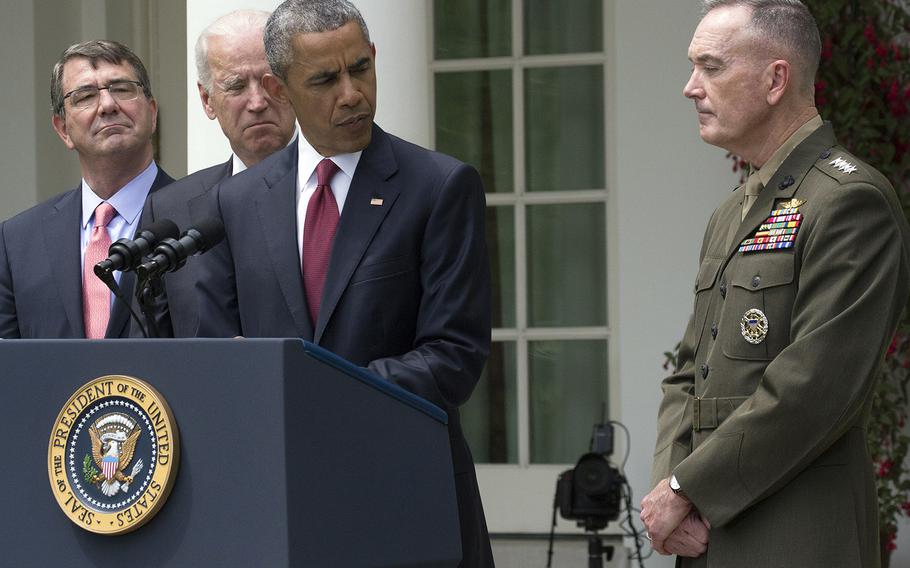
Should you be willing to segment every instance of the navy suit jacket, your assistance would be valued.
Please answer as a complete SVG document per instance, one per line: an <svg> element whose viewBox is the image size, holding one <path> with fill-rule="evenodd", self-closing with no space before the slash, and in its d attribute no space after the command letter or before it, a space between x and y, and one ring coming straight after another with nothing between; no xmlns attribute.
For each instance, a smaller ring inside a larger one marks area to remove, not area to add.
<svg viewBox="0 0 910 568"><path fill-rule="evenodd" d="M82 303L82 269L80 259L81 184L76 188L41 203L15 216L0 224L0 338L85 338ZM128 337L129 333L129 309L123 302L116 300L112 306L111 315L105 337L110 338ZM127 298L131 296L135 277L131 271L121 274L120 287ZM172 182L172 178L160 168L151 188L151 192Z"/></svg>
<svg viewBox="0 0 910 568"><path fill-rule="evenodd" d="M158 220L168 219L174 222L182 232L194 226L202 219L213 216L213 202L204 196L209 189L231 176L234 162L229 158L226 162L193 173L149 195L142 213L142 227ZM158 331L161 337L195 337L198 320L194 290L197 269L195 257L191 259L179 270L165 274L163 278L164 296L156 305L156 319ZM137 335L140 330L134 329L133 336Z"/></svg>
<svg viewBox="0 0 910 568"><path fill-rule="evenodd" d="M490 343L490 272L485 236L485 196L478 171L451 157L421 148L382 131L374 124L371 142L362 154L346 198L335 237L317 322L310 321L301 274L296 225L297 144L290 145L248 170L221 183L211 194L226 227L226 241L200 258L199 304L201 336L300 337L310 340L442 407L449 415L449 428L459 505L465 566L490 566L489 543L471 455L461 429L458 409L470 396L488 356Z"/></svg>

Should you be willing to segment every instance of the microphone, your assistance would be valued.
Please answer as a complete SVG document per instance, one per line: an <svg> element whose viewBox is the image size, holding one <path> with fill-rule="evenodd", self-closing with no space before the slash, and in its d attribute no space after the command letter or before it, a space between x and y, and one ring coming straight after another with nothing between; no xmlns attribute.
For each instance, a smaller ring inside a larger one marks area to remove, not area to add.
<svg viewBox="0 0 910 568"><path fill-rule="evenodd" d="M134 240L124 238L118 240L110 246L107 259L101 261L94 266L95 275L103 279L111 274L114 270L127 271L134 270L141 262L143 257L148 254L159 241L168 238L173 239L179 235L179 230L175 223L167 219L162 219L141 230Z"/></svg>
<svg viewBox="0 0 910 568"><path fill-rule="evenodd" d="M165 272L172 272L182 267L189 256L205 252L222 241L224 237L224 226L220 220L209 217L197 223L195 228L188 229L179 239L167 238L162 240L153 251L151 260L140 264L136 269L139 278L143 280L157 276Z"/></svg>

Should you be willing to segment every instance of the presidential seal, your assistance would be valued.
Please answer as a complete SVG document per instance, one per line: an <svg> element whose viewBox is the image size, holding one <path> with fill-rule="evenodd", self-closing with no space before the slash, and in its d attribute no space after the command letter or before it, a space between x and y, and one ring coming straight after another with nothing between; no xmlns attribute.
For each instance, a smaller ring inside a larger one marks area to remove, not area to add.
<svg viewBox="0 0 910 568"><path fill-rule="evenodd" d="M753 308L746 311L741 320L741 331L742 335L747 342L756 345L761 343L767 335L769 322L764 313L760 309Z"/></svg>
<svg viewBox="0 0 910 568"><path fill-rule="evenodd" d="M57 416L50 438L48 453L48 473L56 501L70 520L88 531L109 535L123 534L139 528L159 511L167 498L175 480L179 458L179 443L177 427L166 401L152 386L139 379L118 375L108 375L89 381L73 394Z"/></svg>

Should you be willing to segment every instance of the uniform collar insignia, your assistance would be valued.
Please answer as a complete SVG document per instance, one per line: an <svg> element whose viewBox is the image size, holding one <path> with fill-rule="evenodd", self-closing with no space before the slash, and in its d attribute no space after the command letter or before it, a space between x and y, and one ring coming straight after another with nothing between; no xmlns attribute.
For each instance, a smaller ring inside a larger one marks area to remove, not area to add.
<svg viewBox="0 0 910 568"><path fill-rule="evenodd" d="M842 158L839 157L829 163L829 165L832 165L844 173L849 174L853 172L857 169L855 165L846 161Z"/></svg>

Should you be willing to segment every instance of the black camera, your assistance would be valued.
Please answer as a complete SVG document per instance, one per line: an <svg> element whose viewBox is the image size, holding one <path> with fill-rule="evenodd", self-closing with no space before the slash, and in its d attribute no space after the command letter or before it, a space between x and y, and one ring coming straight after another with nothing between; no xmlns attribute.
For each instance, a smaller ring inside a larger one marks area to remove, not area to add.
<svg viewBox="0 0 910 568"><path fill-rule="evenodd" d="M575 467L560 474L557 482L556 500L561 516L569 520L575 520L587 531L597 531L606 528L609 522L618 519L621 507L622 491L624 480L618 469L610 464L607 458L613 451L613 428L609 423L594 425L589 453L582 455Z"/></svg>

